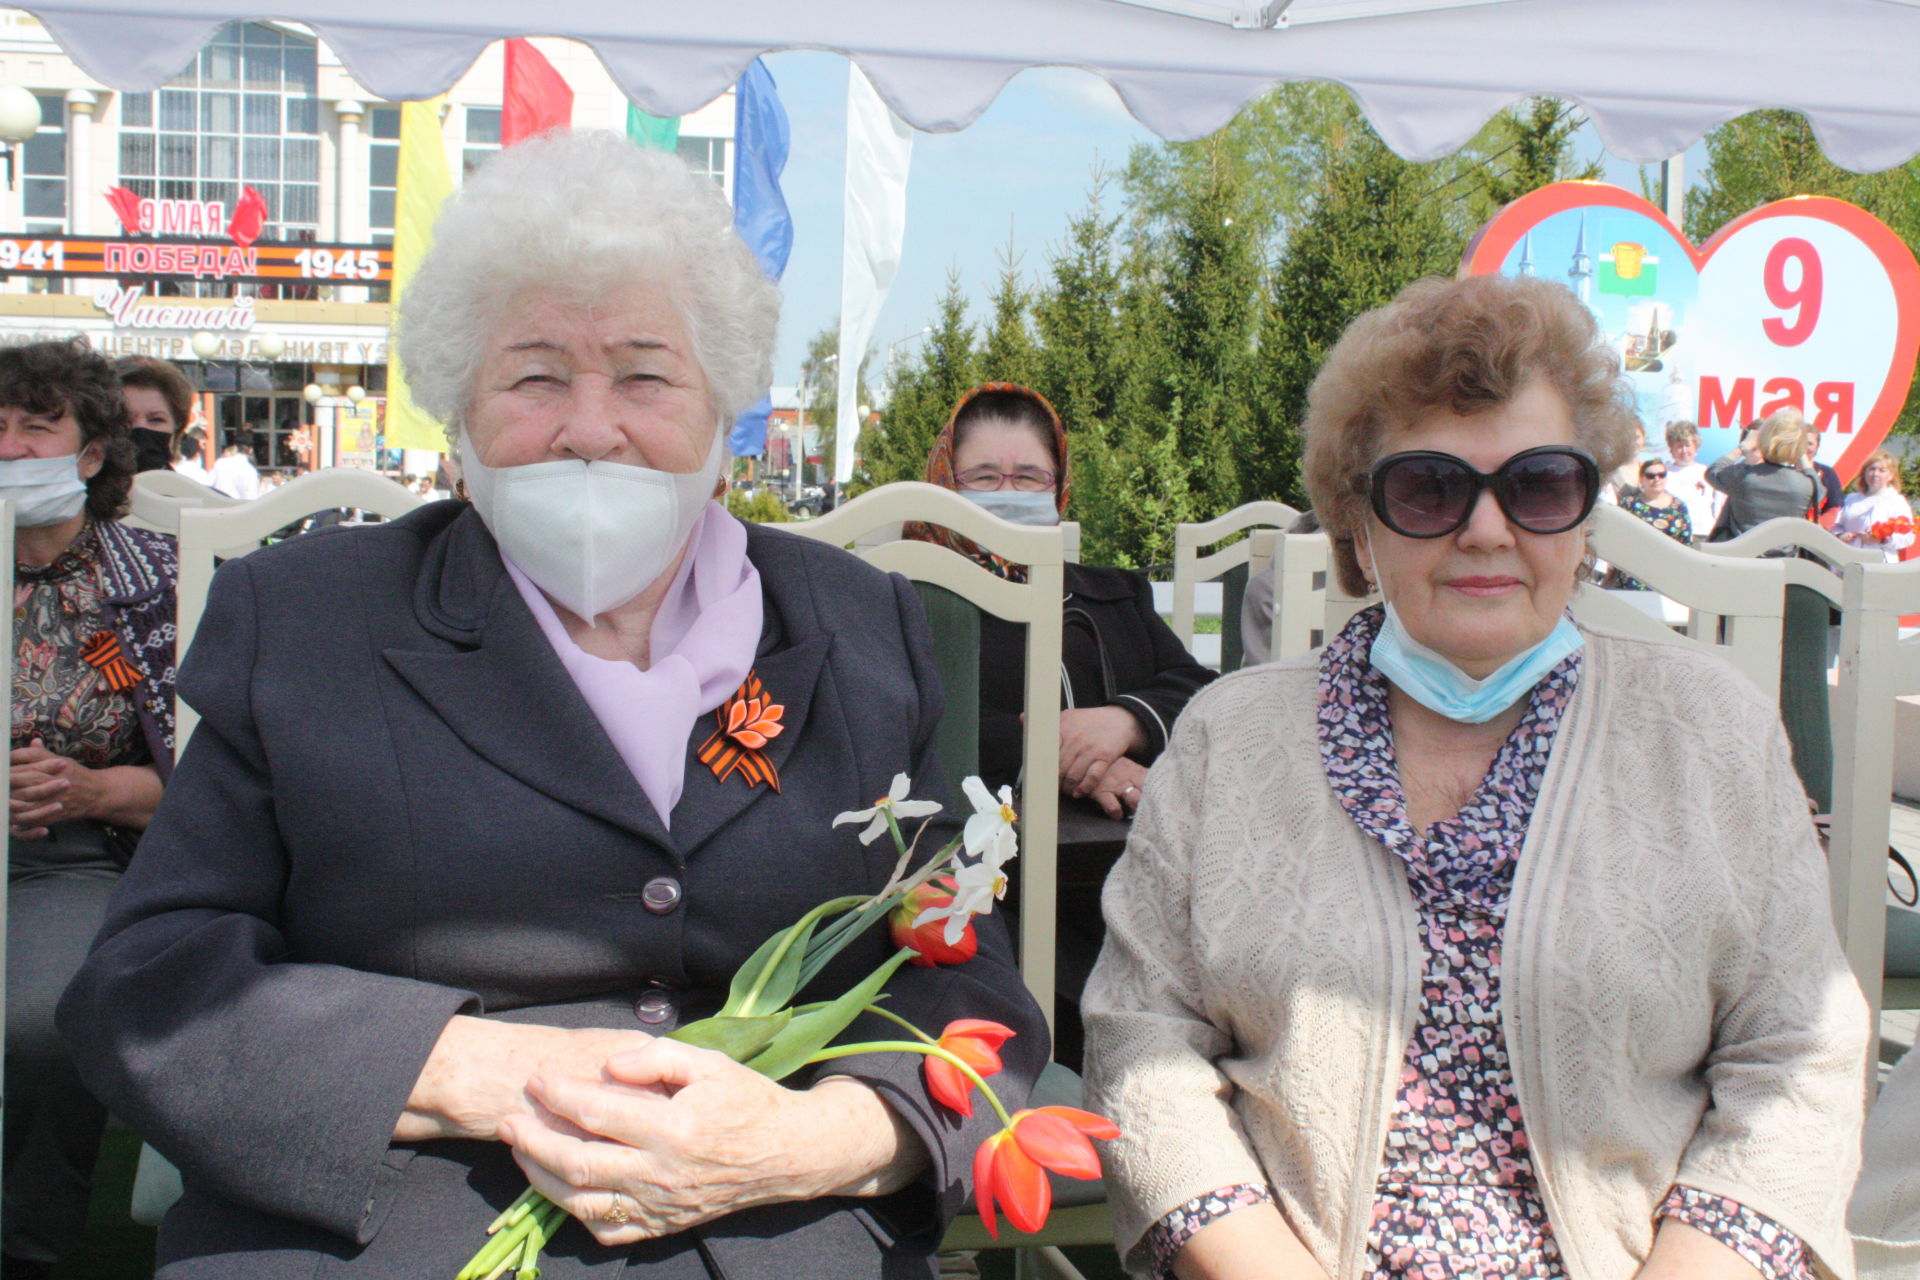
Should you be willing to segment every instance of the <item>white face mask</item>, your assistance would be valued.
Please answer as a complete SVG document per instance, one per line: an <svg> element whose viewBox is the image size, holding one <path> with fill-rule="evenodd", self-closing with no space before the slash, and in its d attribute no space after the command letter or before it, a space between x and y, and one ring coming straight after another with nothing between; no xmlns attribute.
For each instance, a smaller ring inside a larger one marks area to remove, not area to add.
<svg viewBox="0 0 1920 1280"><path fill-rule="evenodd" d="M701 469L683 474L603 461L564 460L495 468L483 464L463 432L459 452L468 495L505 556L552 599L587 622L635 598L666 571L686 541L711 495L725 455L724 436L719 434Z"/></svg>
<svg viewBox="0 0 1920 1280"><path fill-rule="evenodd" d="M1053 492L1025 492L1014 490L974 491L961 489L961 495L999 518L1017 524L1046 526L1058 524L1060 520L1057 497Z"/></svg>
<svg viewBox="0 0 1920 1280"><path fill-rule="evenodd" d="M80 514L85 505L87 490L78 470L78 454L44 458L24 458L0 461L0 498L14 504L15 523L18 527L29 528L61 524Z"/></svg>

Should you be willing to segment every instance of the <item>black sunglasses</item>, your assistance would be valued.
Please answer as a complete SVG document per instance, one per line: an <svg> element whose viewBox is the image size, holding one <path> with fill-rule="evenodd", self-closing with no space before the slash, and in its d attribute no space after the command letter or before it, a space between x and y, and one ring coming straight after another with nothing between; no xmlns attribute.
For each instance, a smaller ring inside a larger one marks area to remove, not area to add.
<svg viewBox="0 0 1920 1280"><path fill-rule="evenodd" d="M1493 474L1482 473L1457 456L1435 451L1413 451L1391 454L1374 465L1368 476L1368 493L1373 511L1387 528L1403 536L1426 540L1452 534L1468 521L1482 490L1491 490L1509 522L1526 532L1543 535L1565 532L1580 524L1593 510L1601 481L1596 461L1584 450L1565 446L1543 446L1512 455Z"/></svg>

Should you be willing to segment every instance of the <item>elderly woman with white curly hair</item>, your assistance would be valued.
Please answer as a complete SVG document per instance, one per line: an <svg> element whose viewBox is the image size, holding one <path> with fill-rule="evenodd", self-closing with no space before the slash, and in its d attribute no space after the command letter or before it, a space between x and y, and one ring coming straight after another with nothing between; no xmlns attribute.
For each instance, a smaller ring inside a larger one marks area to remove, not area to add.
<svg viewBox="0 0 1920 1280"><path fill-rule="evenodd" d="M161 1277L452 1277L528 1181L577 1217L548 1243L545 1268L561 1276L919 1275L965 1189L967 1159L993 1122L935 1114L906 1055L857 1057L778 1086L727 1059L660 1037L718 1008L733 972L763 939L827 897L878 889L893 859L830 825L903 772L930 785L940 694L913 591L839 551L734 520L710 500L725 460L724 429L768 384L779 298L735 235L719 191L676 161L601 134L544 136L501 153L451 200L401 307L399 348L417 402L448 424L470 500L436 503L382 527L307 535L223 566L179 686L203 718L89 960L61 1006L61 1027L102 1100L182 1169L186 1191L160 1232ZM890 1009L932 1028L958 1016L996 1019L1022 1032L1003 1053L1013 1097L1045 1062L1046 1034L995 920L979 920L980 955L961 967L911 969L890 984ZM818 985L842 991L892 951L878 935L847 949ZM762 698L751 742L727 713L748 695Z"/></svg>

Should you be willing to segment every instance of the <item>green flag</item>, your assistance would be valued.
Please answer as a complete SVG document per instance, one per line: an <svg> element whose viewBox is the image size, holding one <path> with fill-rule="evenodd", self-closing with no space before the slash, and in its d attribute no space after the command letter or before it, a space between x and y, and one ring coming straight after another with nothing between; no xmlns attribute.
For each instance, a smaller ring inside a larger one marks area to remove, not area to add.
<svg viewBox="0 0 1920 1280"><path fill-rule="evenodd" d="M644 112L630 102L627 123L627 135L632 142L643 147L672 153L676 151L679 132L679 117L657 117Z"/></svg>
<svg viewBox="0 0 1920 1280"><path fill-rule="evenodd" d="M1644 246L1632 241L1613 244L1610 252L1600 253L1597 286L1601 293L1629 296L1654 296L1657 292L1657 268L1659 259L1647 253Z"/></svg>

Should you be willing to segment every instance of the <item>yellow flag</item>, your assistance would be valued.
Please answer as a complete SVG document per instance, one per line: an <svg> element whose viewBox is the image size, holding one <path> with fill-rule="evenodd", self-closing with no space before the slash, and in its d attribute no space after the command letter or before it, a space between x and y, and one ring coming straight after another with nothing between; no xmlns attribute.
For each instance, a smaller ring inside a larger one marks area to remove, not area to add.
<svg viewBox="0 0 1920 1280"><path fill-rule="evenodd" d="M433 227L441 207L453 188L440 127L443 98L402 104L396 200L391 297L395 316L408 281L432 245ZM389 342L386 435L387 447L446 451L448 446L443 425L416 407L409 396L391 337Z"/></svg>

